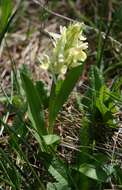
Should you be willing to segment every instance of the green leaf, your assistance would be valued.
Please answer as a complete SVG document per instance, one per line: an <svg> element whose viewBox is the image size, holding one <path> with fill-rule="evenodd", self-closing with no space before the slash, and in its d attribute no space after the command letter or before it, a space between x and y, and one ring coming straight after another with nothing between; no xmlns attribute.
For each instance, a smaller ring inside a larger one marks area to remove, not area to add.
<svg viewBox="0 0 122 190"><path fill-rule="evenodd" d="M21 73L21 77L22 79L23 85L26 95L30 110L30 111L32 115L32 120L34 121L32 121L36 130L38 131L40 135L44 135L46 134L46 130L44 120L44 116L42 104L40 97L38 93L38 92L33 84L32 80L27 76L23 73Z"/></svg>
<svg viewBox="0 0 122 190"><path fill-rule="evenodd" d="M49 100L49 98L47 94L48 94L47 89L46 91L45 84L41 81L37 81L36 84L36 88L39 94L42 101L42 103L44 107L44 108L48 108Z"/></svg>
<svg viewBox="0 0 122 190"><path fill-rule="evenodd" d="M103 102L98 98L96 101L96 106L99 110L102 115L104 116L109 110L104 104L104 102Z"/></svg>
<svg viewBox="0 0 122 190"><path fill-rule="evenodd" d="M84 175L90 178L101 182L105 182L107 178L107 176L103 169L100 167L94 166L96 165L90 164L85 163L81 165L80 164L79 171L80 172Z"/></svg>
<svg viewBox="0 0 122 190"><path fill-rule="evenodd" d="M48 182L47 186L47 190L57 190L55 184L54 184L50 182Z"/></svg>
<svg viewBox="0 0 122 190"><path fill-rule="evenodd" d="M52 175L56 180L58 182L62 184L63 185L67 185L67 180L60 174L62 173L60 173L55 169L57 168L55 168L51 165L50 165L48 170L51 175L52 173Z"/></svg>
<svg viewBox="0 0 122 190"><path fill-rule="evenodd" d="M49 120L50 126L53 126L54 123L57 115L61 108L68 98L68 97L75 85L78 79L82 73L83 67L83 65L81 65L79 66L75 68L74 68L68 72L66 77L64 81L61 83L60 84L60 88L55 85L57 84L53 84L52 87L52 89L50 98L49 109ZM58 85L59 87L59 82Z"/></svg>
<svg viewBox="0 0 122 190"><path fill-rule="evenodd" d="M56 181L56 184L59 183L63 186L67 186L68 184L68 175L70 175L68 169L67 171L67 167L64 162L57 157L53 157L53 159L52 159L50 164L47 166L48 170L49 173L53 176Z"/></svg>
<svg viewBox="0 0 122 190"><path fill-rule="evenodd" d="M0 21L1 26L0 31L6 24L7 23L12 11L12 1L10 0L3 0L5 1L2 0L0 6L1 10Z"/></svg>
<svg viewBox="0 0 122 190"><path fill-rule="evenodd" d="M35 134L34 132L33 134L40 144L42 150L44 151L46 147L45 146L45 145L42 135L46 135L47 133L45 125L44 116L43 108L42 106L42 102L38 93L38 92L31 79L23 73L21 73L21 77L22 81L26 96L29 107L29 112L28 110L29 116L29 117L32 123L32 127L34 127Z"/></svg>
<svg viewBox="0 0 122 190"><path fill-rule="evenodd" d="M20 5L22 1L19 1L19 3L17 3L17 5L14 11L12 13L12 1L10 0L0 0L0 45L2 41L10 26L10 25L15 17L15 16L17 13L19 9Z"/></svg>
<svg viewBox="0 0 122 190"><path fill-rule="evenodd" d="M108 117L112 116L112 112L114 113L116 112L116 108L114 104L114 101L111 100L110 95L110 90L104 85L103 85L100 90L99 92L99 96L96 100L96 106L99 110L100 112L104 117L105 118L107 115L107 117L110 116ZM113 117L112 117L108 119L113 119ZM104 115L106 114L106 116Z"/></svg>
<svg viewBox="0 0 122 190"><path fill-rule="evenodd" d="M45 142L47 145L51 145L60 141L60 137L58 135L52 134L54 135L47 135L43 136L43 138Z"/></svg>
<svg viewBox="0 0 122 190"><path fill-rule="evenodd" d="M8 25L9 21L12 11L12 1L10 0L1 0L0 3L0 44L2 40L4 36L4 35L7 31L8 29Z"/></svg>

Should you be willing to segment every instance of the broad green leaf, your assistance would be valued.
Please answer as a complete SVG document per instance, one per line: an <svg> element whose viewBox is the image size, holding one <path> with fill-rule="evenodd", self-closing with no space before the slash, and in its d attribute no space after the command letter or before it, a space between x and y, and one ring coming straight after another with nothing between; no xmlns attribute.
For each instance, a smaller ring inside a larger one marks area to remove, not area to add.
<svg viewBox="0 0 122 190"><path fill-rule="evenodd" d="M56 181L62 184L63 185L67 185L67 180L55 169L57 168L54 168L51 164L50 167L48 169L49 173L53 175L52 176L56 179Z"/></svg>
<svg viewBox="0 0 122 190"><path fill-rule="evenodd" d="M50 182L48 182L47 186L47 190L57 190L55 184L54 184Z"/></svg>
<svg viewBox="0 0 122 190"><path fill-rule="evenodd" d="M52 88L51 97L50 95L49 111L49 122L50 126L53 126L54 123L57 115L60 110L61 109L63 104L65 103L68 98L68 97L75 85L78 79L82 73L83 67L83 65L79 66L75 68L74 68L68 72L66 77L64 81L61 83L63 84L59 83L61 84L60 89L58 87L58 95L57 92L57 88L55 84L53 84Z"/></svg>
<svg viewBox="0 0 122 190"><path fill-rule="evenodd" d="M111 164L106 164L104 165L104 169L108 176L113 176L111 175L115 173L115 169L114 164L113 164L109 163Z"/></svg>
<svg viewBox="0 0 122 190"><path fill-rule="evenodd" d="M48 166L47 164L48 171L53 177L56 181L56 185L58 183L62 184L62 186L67 186L68 184L68 175L70 175L68 171L67 172L67 167L64 162L57 157L53 157L50 163L49 164Z"/></svg>
<svg viewBox="0 0 122 190"><path fill-rule="evenodd" d="M34 128L38 131L39 135L46 135L46 130L44 120L44 116L42 104L40 97L37 90L36 91L36 87L33 84L32 80L27 76L23 73L21 73L21 77L22 79L23 85L26 95L27 100L29 105L30 112L32 117L31 120L32 118L32 123L34 124Z"/></svg>
<svg viewBox="0 0 122 190"><path fill-rule="evenodd" d="M80 172L84 175L92 179L102 182L106 182L107 176L107 175L104 170L100 167L94 166L96 165L90 164L85 163L81 165L80 164L79 171Z"/></svg>
<svg viewBox="0 0 122 190"><path fill-rule="evenodd" d="M43 138L45 142L47 145L51 145L60 141L60 137L58 135L52 134L54 135L47 135L43 136Z"/></svg>

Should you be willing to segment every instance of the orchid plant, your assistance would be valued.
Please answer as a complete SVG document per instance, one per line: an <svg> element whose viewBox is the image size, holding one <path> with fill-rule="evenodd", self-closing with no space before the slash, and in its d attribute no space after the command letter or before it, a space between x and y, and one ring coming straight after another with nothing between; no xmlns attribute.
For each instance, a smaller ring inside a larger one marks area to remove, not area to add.
<svg viewBox="0 0 122 190"><path fill-rule="evenodd" d="M25 74L21 72L21 76L23 84L29 107L29 117L32 123L34 130L37 130L32 134L36 134L36 138L42 146L42 141L44 140L46 144L52 143L52 140L49 143L49 139L53 139L54 144L56 138L57 141L58 139L55 135L55 139L54 137L54 130L55 122L57 115L61 109L63 105L67 100L78 79L82 73L83 69L83 64L87 57L86 51L85 51L88 47L88 42L87 44L86 39L83 34L84 24L82 23L73 23L67 27L60 27L60 34L49 33L53 39L53 43L54 47L50 57L45 53L40 59L40 64L41 68L49 71L52 75L53 79L50 94L46 101L48 101L46 109L48 109L48 123L44 116L44 108L45 108L43 100L43 95L39 92L44 92L42 85L33 84L32 80ZM43 150L46 148L43 146ZM45 95L44 99L46 97L46 93ZM41 110L41 114L39 114L40 112ZM40 91L39 89L40 86ZM49 137L50 134L50 138Z"/></svg>

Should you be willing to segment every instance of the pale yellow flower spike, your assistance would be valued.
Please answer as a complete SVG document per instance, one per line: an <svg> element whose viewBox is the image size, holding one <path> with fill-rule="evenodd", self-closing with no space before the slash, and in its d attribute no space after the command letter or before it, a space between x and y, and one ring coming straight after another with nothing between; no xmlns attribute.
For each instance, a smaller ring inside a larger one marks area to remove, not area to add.
<svg viewBox="0 0 122 190"><path fill-rule="evenodd" d="M52 36L53 40L54 48L52 52L52 55L49 59L48 55L44 55L41 60L41 68L48 70L54 74L59 75L64 75L67 71L67 70L82 64L86 59L87 57L87 55L85 51L88 47L88 43L84 41L87 39L83 36L83 23L76 23L69 25L69 27L68 28L60 26L60 34L50 33L48 33Z"/></svg>

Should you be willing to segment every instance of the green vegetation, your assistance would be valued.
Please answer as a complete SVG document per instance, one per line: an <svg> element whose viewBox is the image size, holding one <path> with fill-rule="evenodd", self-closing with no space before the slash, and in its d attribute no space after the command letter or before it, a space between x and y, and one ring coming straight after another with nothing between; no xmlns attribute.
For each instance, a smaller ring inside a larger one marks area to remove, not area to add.
<svg viewBox="0 0 122 190"><path fill-rule="evenodd" d="M122 109L122 78L121 74L122 62L122 42L121 38L122 6L121 2L112 0L100 2L96 0L92 2L89 0L85 1L77 1L69 0L63 3L56 0L43 4L38 1L22 1L0 0L0 55L2 66L0 66L1 77L0 92L0 190L7 190L87 190L122 189L122 125L121 121ZM5 62L10 67L9 74L6 73ZM8 83L3 83L4 79L7 74L9 77ZM43 29L45 24L49 24L52 28ZM37 74L42 72L46 73L46 78ZM27 22L27 26L23 33L24 27L23 22ZM19 35L14 35L15 43L12 41L13 33ZM20 44L16 44L16 40L20 40ZM22 36L18 31L22 30ZM28 67L28 56L30 61ZM89 7L89 2L91 2L91 7ZM60 13L58 11L60 7Z"/></svg>

